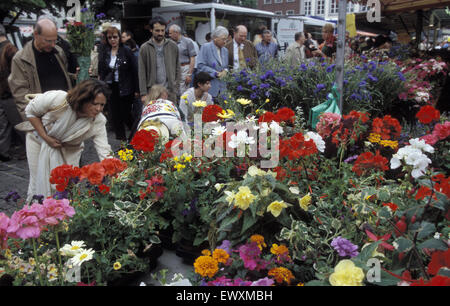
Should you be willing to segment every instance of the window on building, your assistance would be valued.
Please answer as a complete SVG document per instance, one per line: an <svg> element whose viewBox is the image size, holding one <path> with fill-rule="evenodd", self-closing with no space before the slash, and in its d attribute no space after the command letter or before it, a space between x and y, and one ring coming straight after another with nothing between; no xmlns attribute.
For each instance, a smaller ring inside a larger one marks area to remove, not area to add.
<svg viewBox="0 0 450 306"><path fill-rule="evenodd" d="M283 3L283 0L274 0L274 3Z"/></svg>
<svg viewBox="0 0 450 306"><path fill-rule="evenodd" d="M330 14L337 14L338 12L338 5L337 0L331 0L330 3Z"/></svg>
<svg viewBox="0 0 450 306"><path fill-rule="evenodd" d="M347 5L347 13L353 13L354 11L354 4L352 2L348 2Z"/></svg>
<svg viewBox="0 0 450 306"><path fill-rule="evenodd" d="M273 2L270 0L264 0L264 4L270 4Z"/></svg>
<svg viewBox="0 0 450 306"><path fill-rule="evenodd" d="M287 10L286 13L286 15L294 15L294 10Z"/></svg>
<svg viewBox="0 0 450 306"><path fill-rule="evenodd" d="M274 14L278 15L282 15L282 11L275 11Z"/></svg>
<svg viewBox="0 0 450 306"><path fill-rule="evenodd" d="M304 15L308 16L312 15L312 7L311 0L305 0L304 3Z"/></svg>
<svg viewBox="0 0 450 306"><path fill-rule="evenodd" d="M291 2L295 2L297 0L286 0L287 3Z"/></svg>
<svg viewBox="0 0 450 306"><path fill-rule="evenodd" d="M325 0L319 0L317 1L316 14L319 15L324 15L325 13Z"/></svg>

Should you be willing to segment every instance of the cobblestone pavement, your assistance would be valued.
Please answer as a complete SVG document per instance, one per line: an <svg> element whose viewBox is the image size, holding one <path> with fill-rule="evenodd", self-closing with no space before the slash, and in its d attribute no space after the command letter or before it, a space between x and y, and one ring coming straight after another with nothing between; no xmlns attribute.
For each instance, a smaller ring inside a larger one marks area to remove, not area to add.
<svg viewBox="0 0 450 306"><path fill-rule="evenodd" d="M28 187L29 174L27 160L17 160L16 159L6 162L0 162L0 211L10 216L16 210L22 208L12 201L7 202L4 198L12 191L16 191L22 198L26 198ZM167 280L170 281L175 273L182 273L185 277L192 266L184 263L180 257L176 256L174 251L164 249L162 256L158 260L158 264L156 268L135 282L134 285L139 285L140 282L144 282L147 285L159 285L159 282L152 278L151 275L163 269L168 270L167 275ZM81 157L80 166L99 161L99 160L91 139L85 142L85 149ZM120 148L120 142L115 139L114 133L108 131L108 140L114 152ZM21 203L19 199L18 203Z"/></svg>

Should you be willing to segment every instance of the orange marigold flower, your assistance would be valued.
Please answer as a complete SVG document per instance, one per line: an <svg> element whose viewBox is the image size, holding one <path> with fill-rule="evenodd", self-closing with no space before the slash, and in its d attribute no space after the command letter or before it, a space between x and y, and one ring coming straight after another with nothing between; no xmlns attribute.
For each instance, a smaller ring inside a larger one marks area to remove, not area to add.
<svg viewBox="0 0 450 306"><path fill-rule="evenodd" d="M272 252L270 253L277 255L281 255L285 254L289 252L288 248L283 244L279 246L277 244L273 244L270 251Z"/></svg>
<svg viewBox="0 0 450 306"><path fill-rule="evenodd" d="M226 264L230 256L229 255L224 249L215 249L212 256L218 263L221 263Z"/></svg>
<svg viewBox="0 0 450 306"><path fill-rule="evenodd" d="M272 268L268 273L268 276L270 276L274 278L277 283L281 284L284 282L286 282L289 286L292 279L293 280L295 278L290 270L286 268L282 267Z"/></svg>
<svg viewBox="0 0 450 306"><path fill-rule="evenodd" d="M210 250L206 249L205 249L201 251L201 254L205 256L211 256L211 254Z"/></svg>
<svg viewBox="0 0 450 306"><path fill-rule="evenodd" d="M207 277L212 278L218 271L218 263L215 259L210 256L200 256L195 260L194 264L195 272L203 277Z"/></svg>
<svg viewBox="0 0 450 306"><path fill-rule="evenodd" d="M261 251L263 247L267 247L267 245L264 240L264 238L263 236L258 234L255 234L250 237L250 241L253 242L257 243L257 244Z"/></svg>

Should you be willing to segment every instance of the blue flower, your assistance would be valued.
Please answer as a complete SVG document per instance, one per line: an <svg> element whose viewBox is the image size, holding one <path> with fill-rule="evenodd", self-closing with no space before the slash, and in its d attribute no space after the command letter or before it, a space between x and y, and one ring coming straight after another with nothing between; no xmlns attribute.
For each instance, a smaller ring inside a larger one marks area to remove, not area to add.
<svg viewBox="0 0 450 306"><path fill-rule="evenodd" d="M262 83L260 86L261 89L268 88L270 87L270 85L266 83Z"/></svg>
<svg viewBox="0 0 450 306"><path fill-rule="evenodd" d="M268 91L266 91L265 94L266 97L270 97L270 92Z"/></svg>
<svg viewBox="0 0 450 306"><path fill-rule="evenodd" d="M87 12L88 10L88 8L82 8L81 11L83 13Z"/></svg>
<svg viewBox="0 0 450 306"><path fill-rule="evenodd" d="M285 80L281 78L277 78L276 80L277 84L281 86L282 87L286 86L286 84L287 84Z"/></svg>
<svg viewBox="0 0 450 306"><path fill-rule="evenodd" d="M316 86L316 90L315 88L314 93L317 93L325 88L325 85L323 84L319 84Z"/></svg>
<svg viewBox="0 0 450 306"><path fill-rule="evenodd" d="M400 80L402 81L406 81L406 79L403 74L403 73L399 71L398 73L397 71L397 75L398 75Z"/></svg>
<svg viewBox="0 0 450 306"><path fill-rule="evenodd" d="M305 71L308 69L306 65L303 63L300 65L300 70Z"/></svg>
<svg viewBox="0 0 450 306"><path fill-rule="evenodd" d="M368 79L369 79L374 82L377 82L378 80L378 78L370 74L368 74Z"/></svg>
<svg viewBox="0 0 450 306"><path fill-rule="evenodd" d="M94 24L87 24L86 27L92 30L94 30L94 26L95 28Z"/></svg>
<svg viewBox="0 0 450 306"><path fill-rule="evenodd" d="M243 88L240 84L237 88L237 91L242 91L243 89Z"/></svg>
<svg viewBox="0 0 450 306"><path fill-rule="evenodd" d="M107 16L103 13L100 13L96 15L97 20L98 19L101 19Z"/></svg>
<svg viewBox="0 0 450 306"><path fill-rule="evenodd" d="M250 96L250 97L252 100L257 98L257 94L256 93L252 93Z"/></svg>
<svg viewBox="0 0 450 306"><path fill-rule="evenodd" d="M247 85L251 85L249 86L253 85L253 81L251 80L250 79L247 83Z"/></svg>
<svg viewBox="0 0 450 306"><path fill-rule="evenodd" d="M331 64L333 65L328 66L326 70L327 74L328 73L332 72L335 66L335 64Z"/></svg>
<svg viewBox="0 0 450 306"><path fill-rule="evenodd" d="M258 86L256 85L254 85L250 88L254 91L258 89Z"/></svg>
<svg viewBox="0 0 450 306"><path fill-rule="evenodd" d="M363 81L362 80L359 84L359 87L363 87L367 85L367 82Z"/></svg>
<svg viewBox="0 0 450 306"><path fill-rule="evenodd" d="M354 100L361 100L362 98L362 96L356 93L353 94L349 97Z"/></svg>

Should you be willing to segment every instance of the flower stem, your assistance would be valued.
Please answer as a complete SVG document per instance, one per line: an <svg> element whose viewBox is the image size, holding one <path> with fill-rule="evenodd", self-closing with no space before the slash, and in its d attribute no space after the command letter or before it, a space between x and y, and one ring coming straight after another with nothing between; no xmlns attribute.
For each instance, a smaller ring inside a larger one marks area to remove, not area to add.
<svg viewBox="0 0 450 306"><path fill-rule="evenodd" d="M40 269L40 265L39 260L37 255L36 244L35 240L33 237L32 242L33 250L36 263L37 269L36 269L38 273L40 284L42 286L43 286L43 282L41 273Z"/></svg>
<svg viewBox="0 0 450 306"><path fill-rule="evenodd" d="M56 229L54 229L54 233L56 242L58 258L59 262L59 270L60 280L61 286L63 283L62 264L61 254L60 251L60 246L58 233Z"/></svg>

